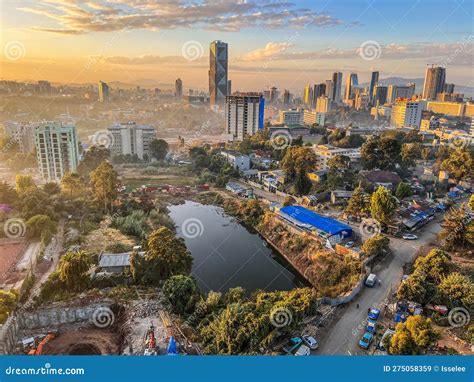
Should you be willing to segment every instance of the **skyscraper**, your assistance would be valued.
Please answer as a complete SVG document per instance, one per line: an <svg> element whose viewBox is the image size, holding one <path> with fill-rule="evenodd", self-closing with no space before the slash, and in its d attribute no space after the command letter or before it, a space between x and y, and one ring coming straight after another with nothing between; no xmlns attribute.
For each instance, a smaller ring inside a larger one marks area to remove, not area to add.
<svg viewBox="0 0 474 382"><path fill-rule="evenodd" d="M453 94L454 92L455 85L451 83L445 83L444 90L445 93L449 94Z"/></svg>
<svg viewBox="0 0 474 382"><path fill-rule="evenodd" d="M236 93L233 95L226 97L225 112L226 110L226 133L229 140L234 141L242 141L246 136L250 136L256 134L258 130L263 128L264 118L265 101L263 95L259 93Z"/></svg>
<svg viewBox="0 0 474 382"><path fill-rule="evenodd" d="M100 102L104 102L109 100L109 87L106 82L100 81L99 80L98 86L99 96L99 100Z"/></svg>
<svg viewBox="0 0 474 382"><path fill-rule="evenodd" d="M328 98L332 100L333 94L333 81L331 80L326 80L325 83L326 88L325 93L325 94Z"/></svg>
<svg viewBox="0 0 474 382"><path fill-rule="evenodd" d="M307 84L304 89L303 97L303 101L306 106L311 107L313 99L313 87L312 89L311 85Z"/></svg>
<svg viewBox="0 0 474 382"><path fill-rule="evenodd" d="M399 99L395 103L392 108L390 124L393 127L399 128L410 127L418 129L420 126L421 119L423 110L426 108L426 102L422 100L416 100Z"/></svg>
<svg viewBox="0 0 474 382"><path fill-rule="evenodd" d="M313 87L313 93L311 106L313 109L316 108L316 101L320 96L324 96L326 91L326 85L323 83L319 84L315 84Z"/></svg>
<svg viewBox="0 0 474 382"><path fill-rule="evenodd" d="M289 90L285 89L283 95L283 103L286 107L287 106L290 104L291 100L291 94Z"/></svg>
<svg viewBox="0 0 474 382"><path fill-rule="evenodd" d="M182 100L183 89L182 85L182 81L179 77L175 82L175 97L180 100L181 98Z"/></svg>
<svg viewBox="0 0 474 382"><path fill-rule="evenodd" d="M372 101L371 101L374 105L378 103L380 104L378 105L383 105L386 103L387 99L388 88L385 86L379 84L374 87L372 95Z"/></svg>
<svg viewBox="0 0 474 382"><path fill-rule="evenodd" d="M112 138L110 150L112 156L123 155L136 155L139 159L143 160L145 154L150 159L150 151L149 149L151 141L156 138L156 132L152 126L144 125L138 125L134 122L129 122L127 123L115 124L107 129Z"/></svg>
<svg viewBox="0 0 474 382"><path fill-rule="evenodd" d="M404 86L389 85L388 88L387 98L387 102L393 104L397 99L398 98L408 98L408 99L412 98L415 93L415 86L414 82Z"/></svg>
<svg viewBox="0 0 474 382"><path fill-rule="evenodd" d="M335 103L339 103L341 99L342 78L342 73L340 72L335 72L334 71L332 80L333 84L333 93L331 99L331 100L337 102Z"/></svg>
<svg viewBox="0 0 474 382"><path fill-rule="evenodd" d="M276 87L272 87L270 90L270 101L273 105L274 104L278 101L278 97L279 93Z"/></svg>
<svg viewBox="0 0 474 382"><path fill-rule="evenodd" d="M373 102L374 93L374 89L377 84L379 80L379 72L377 71L375 71L371 73L371 79L369 89L369 101L372 105L376 103L377 102Z"/></svg>
<svg viewBox="0 0 474 382"><path fill-rule="evenodd" d="M358 85L358 77L356 73L349 73L351 74L347 77L346 82L345 93L344 100L349 100L353 98L354 96L354 87Z"/></svg>
<svg viewBox="0 0 474 382"><path fill-rule="evenodd" d="M66 125L56 122L43 122L35 127L35 141L39 171L44 182L59 182L66 172L75 172L79 161L78 143L76 129L75 125Z"/></svg>
<svg viewBox="0 0 474 382"><path fill-rule="evenodd" d="M210 58L209 81L210 105L212 107L216 105L223 105L228 94L228 44L215 39L210 45Z"/></svg>
<svg viewBox="0 0 474 382"><path fill-rule="evenodd" d="M432 65L431 67L427 68L425 78L422 96L423 99L432 100L436 100L437 94L443 92L445 84L446 69L442 67Z"/></svg>

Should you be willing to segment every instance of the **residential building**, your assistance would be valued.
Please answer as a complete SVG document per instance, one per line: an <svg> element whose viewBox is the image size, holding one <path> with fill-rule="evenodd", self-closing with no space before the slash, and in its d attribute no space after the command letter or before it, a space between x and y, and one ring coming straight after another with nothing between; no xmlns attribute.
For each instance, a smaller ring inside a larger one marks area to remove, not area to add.
<svg viewBox="0 0 474 382"><path fill-rule="evenodd" d="M316 112L323 113L327 113L327 112L332 110L333 108L334 103L329 98L325 96L320 96L316 101Z"/></svg>
<svg viewBox="0 0 474 382"><path fill-rule="evenodd" d="M355 105L353 105L356 110L364 110L368 108L370 104L370 98L368 94L366 93L358 93L355 95L354 104Z"/></svg>
<svg viewBox="0 0 474 382"><path fill-rule="evenodd" d="M228 139L232 141L236 140L239 141L243 140L246 136L250 136L256 134L258 130L263 128L264 120L265 101L263 95L259 93L238 93L226 97L225 111L226 113L226 131Z"/></svg>
<svg viewBox="0 0 474 382"><path fill-rule="evenodd" d="M304 120L304 116L305 110L303 109L291 109L284 111L280 111L279 116L279 123L287 125L298 124L303 124Z"/></svg>
<svg viewBox="0 0 474 382"><path fill-rule="evenodd" d="M59 182L66 172L75 172L79 162L79 155L77 134L75 125L66 125L56 122L43 122L35 127L35 141L39 171L44 182Z"/></svg>
<svg viewBox="0 0 474 382"><path fill-rule="evenodd" d="M14 141L18 144L18 148L21 153L26 154L32 152L35 146L35 125L30 123L24 123L9 121L5 121L5 135L9 138Z"/></svg>
<svg viewBox="0 0 474 382"><path fill-rule="evenodd" d="M361 157L360 148L340 148L327 144L323 145L318 145L314 147L314 150L317 158L317 162L316 167L320 170L325 170L329 168L327 164L330 159L338 155L342 155L346 156L350 158L352 162L358 161Z"/></svg>
<svg viewBox="0 0 474 382"><path fill-rule="evenodd" d="M312 126L316 124L320 126L324 126L325 122L326 113L324 112L318 112L315 110L304 110L303 122L305 125Z"/></svg>
<svg viewBox="0 0 474 382"><path fill-rule="evenodd" d="M474 116L473 114L469 114L469 109L466 108L466 103L451 102L435 101L427 101L426 109L438 114L444 114L450 116L457 116L461 117L468 116ZM473 109L471 107L471 113L472 113Z"/></svg>
<svg viewBox="0 0 474 382"><path fill-rule="evenodd" d="M102 81L99 81L98 86L99 98L99 102L105 102L109 100L110 99L109 88L108 84Z"/></svg>
<svg viewBox="0 0 474 382"><path fill-rule="evenodd" d="M374 116L389 117L391 116L392 108L391 106L379 105L377 107L377 105L373 107L372 107L370 112L372 116Z"/></svg>
<svg viewBox="0 0 474 382"><path fill-rule="evenodd" d="M415 92L415 83L411 83L405 86L389 85L388 87L387 94L387 98L386 102L392 104L399 98L411 98L414 96Z"/></svg>
<svg viewBox="0 0 474 382"><path fill-rule="evenodd" d="M250 169L250 165L251 161L249 156L236 151L222 151L220 154L225 158L227 162L235 168L241 171L246 171Z"/></svg>
<svg viewBox="0 0 474 382"><path fill-rule="evenodd" d="M182 81L179 77L175 82L175 97L179 100L181 100L183 95L183 88Z"/></svg>
<svg viewBox="0 0 474 382"><path fill-rule="evenodd" d="M373 99L374 95L374 90L379 80L379 72L377 71L375 71L371 73L371 78L369 88L369 101L370 105L375 105L376 101L375 103Z"/></svg>
<svg viewBox="0 0 474 382"><path fill-rule="evenodd" d="M410 127L419 129L422 116L422 112L426 107L426 102L422 100L398 99L395 103L392 108L390 124L393 127L399 128Z"/></svg>
<svg viewBox="0 0 474 382"><path fill-rule="evenodd" d="M337 104L339 104L341 100L342 77L343 76L341 72L334 72L333 75L332 79L333 85L333 90L332 97L330 97L331 100Z"/></svg>
<svg viewBox="0 0 474 382"><path fill-rule="evenodd" d="M108 128L108 131L111 135L111 143L110 150L112 156L123 155L136 155L141 160L146 159L150 159L150 142L156 138L156 133L154 128L148 125L139 125L133 122L116 124Z"/></svg>
<svg viewBox="0 0 474 382"><path fill-rule="evenodd" d="M424 85L422 94L422 98L428 100L434 100L437 98L437 94L444 91L445 83L446 72L446 68L440 66L436 66L432 65L432 66L426 69Z"/></svg>
<svg viewBox="0 0 474 382"><path fill-rule="evenodd" d="M210 58L209 81L210 105L211 107L218 106L222 106L225 102L227 94L229 96L228 87L228 44L218 40L216 40L210 43Z"/></svg>

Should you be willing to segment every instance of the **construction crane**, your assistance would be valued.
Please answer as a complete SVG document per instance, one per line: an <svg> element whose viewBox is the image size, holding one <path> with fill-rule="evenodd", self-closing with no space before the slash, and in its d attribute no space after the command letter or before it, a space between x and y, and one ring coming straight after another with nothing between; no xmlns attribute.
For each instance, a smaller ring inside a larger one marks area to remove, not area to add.
<svg viewBox="0 0 474 382"><path fill-rule="evenodd" d="M54 339L57 335L57 333L53 332L49 332L39 343L36 348L33 347L28 353L28 355L42 355L43 349L43 348L50 340Z"/></svg>

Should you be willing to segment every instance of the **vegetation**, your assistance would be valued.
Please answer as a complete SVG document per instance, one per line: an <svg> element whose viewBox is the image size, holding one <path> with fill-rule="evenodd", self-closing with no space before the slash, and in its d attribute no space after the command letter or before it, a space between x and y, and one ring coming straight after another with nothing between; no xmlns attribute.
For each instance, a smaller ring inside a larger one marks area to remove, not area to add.
<svg viewBox="0 0 474 382"><path fill-rule="evenodd" d="M460 148L450 153L449 157L444 160L441 164L441 169L448 171L449 174L458 181L474 175L474 158L472 152L468 149L464 149Z"/></svg>
<svg viewBox="0 0 474 382"><path fill-rule="evenodd" d="M378 221L385 224L389 224L390 223L398 205L396 200L388 189L382 186L381 186L372 194L371 199L370 208L372 217Z"/></svg>
<svg viewBox="0 0 474 382"><path fill-rule="evenodd" d="M281 162L282 169L285 171L286 182L292 185L296 194L306 194L311 188L311 182L307 176L307 173L314 169L316 162L316 156L313 150L307 147L289 147L286 152Z"/></svg>
<svg viewBox="0 0 474 382"><path fill-rule="evenodd" d="M125 216L115 216L112 221L112 227L119 229L123 233L127 235L133 236L141 240L145 240L147 236L151 230L151 228L147 221L147 217L142 210L134 210Z"/></svg>
<svg viewBox="0 0 474 382"><path fill-rule="evenodd" d="M192 312L200 296L199 289L193 277L182 275L175 275L166 280L163 286L163 292L168 309L177 314L183 315Z"/></svg>
<svg viewBox="0 0 474 382"><path fill-rule="evenodd" d="M104 160L94 171L91 172L91 182L92 190L98 202L103 204L104 208L104 211L107 211L109 207L111 208L112 201L116 198L117 194L118 180L117 174L112 165Z"/></svg>
<svg viewBox="0 0 474 382"><path fill-rule="evenodd" d="M18 300L18 298L17 294L12 291L0 290L0 324L3 324L7 319L11 313L15 308Z"/></svg>
<svg viewBox="0 0 474 382"><path fill-rule="evenodd" d="M376 256L382 256L388 253L390 240L389 238L381 234L377 234L372 237L366 240L363 244L361 248L362 252L369 257Z"/></svg>
<svg viewBox="0 0 474 382"><path fill-rule="evenodd" d="M388 136L372 136L362 145L361 152L361 159L364 168L370 170L374 169L393 170L396 168L396 164L401 162L401 147L399 141L395 138Z"/></svg>
<svg viewBox="0 0 474 382"><path fill-rule="evenodd" d="M363 217L368 215L370 211L370 196L365 193L361 185L358 185L355 189L345 208L345 212L358 218Z"/></svg>
<svg viewBox="0 0 474 382"><path fill-rule="evenodd" d="M27 233L30 238L41 239L43 243L48 244L57 230L57 224L49 216L45 215L35 215L29 219L26 223Z"/></svg>
<svg viewBox="0 0 474 382"><path fill-rule="evenodd" d="M419 355L424 354L435 345L439 337L436 331L432 328L430 319L426 319L419 315L417 316L409 316L405 323L399 323L396 327L396 332L391 339L389 349L389 353L395 355Z"/></svg>
<svg viewBox="0 0 474 382"><path fill-rule="evenodd" d="M462 204L458 207L453 207L445 213L443 223L441 224L443 228L438 235L439 238L442 244L446 249L463 248L474 246L474 220L466 204Z"/></svg>
<svg viewBox="0 0 474 382"><path fill-rule="evenodd" d="M409 184L402 182L400 182L397 187L395 191L395 195L399 200L404 198L405 197L410 196L412 195L412 191L410 186L409 185Z"/></svg>
<svg viewBox="0 0 474 382"><path fill-rule="evenodd" d="M151 157L156 159L158 160L164 160L169 150L169 146L167 142L165 140L161 139L155 139L150 142L150 151Z"/></svg>

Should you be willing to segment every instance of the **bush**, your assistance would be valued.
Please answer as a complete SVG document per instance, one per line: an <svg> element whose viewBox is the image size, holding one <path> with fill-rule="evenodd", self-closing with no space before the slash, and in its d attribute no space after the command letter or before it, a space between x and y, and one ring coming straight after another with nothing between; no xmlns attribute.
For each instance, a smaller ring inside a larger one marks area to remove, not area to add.
<svg viewBox="0 0 474 382"><path fill-rule="evenodd" d="M151 228L147 222L147 218L144 212L140 210L133 210L132 213L124 217L120 216L113 219L112 224L113 227L118 229L124 234L134 236L142 240L146 238L151 230Z"/></svg>
<svg viewBox="0 0 474 382"><path fill-rule="evenodd" d="M163 286L163 292L167 306L173 313L180 314L184 314L192 312L199 298L199 290L193 277L181 275L171 276L168 280L166 280ZM215 300L215 296L210 300Z"/></svg>

